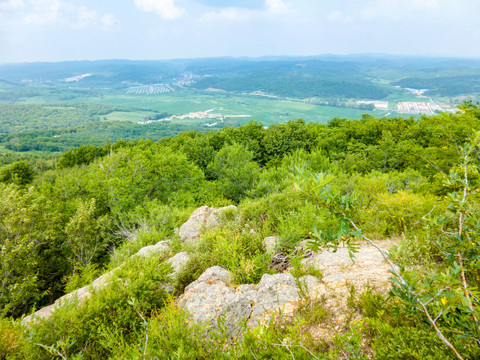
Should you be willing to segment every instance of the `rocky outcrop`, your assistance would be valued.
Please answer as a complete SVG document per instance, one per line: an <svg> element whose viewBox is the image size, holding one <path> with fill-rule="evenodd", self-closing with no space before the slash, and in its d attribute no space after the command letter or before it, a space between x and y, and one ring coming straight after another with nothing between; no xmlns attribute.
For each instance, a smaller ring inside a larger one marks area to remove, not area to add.
<svg viewBox="0 0 480 360"><path fill-rule="evenodd" d="M199 239L202 232L208 229L212 229L217 227L220 223L221 219L221 214L227 209L236 209L236 206L232 205L231 206L225 207L219 209L213 208L207 206L203 206L197 209L192 213L190 217L180 228L178 234L182 241L187 242L191 242L195 241Z"/></svg>
<svg viewBox="0 0 480 360"><path fill-rule="evenodd" d="M192 320L207 324L211 328L216 328L220 321L227 330L227 334L231 336L237 335L243 328L244 323L252 327L270 320L272 316L280 315L287 317L292 316L298 309L302 301L301 292L302 283L306 288L306 293L319 296L324 292L321 284L316 278L309 276L301 278L297 281L290 273L270 275L265 273L257 285L242 285L235 288L231 283L231 274L226 270L218 266L206 270L196 281L187 286L184 293L178 300L178 304L189 312Z"/></svg>
<svg viewBox="0 0 480 360"><path fill-rule="evenodd" d="M247 296L230 286L230 273L226 270L218 266L216 266L206 270L196 281L187 286L184 293L178 300L179 305L187 310L190 314L192 319L198 322L206 323L212 327L218 326L218 321L222 321L230 336L233 336L241 330L240 320L248 318L251 312L251 305Z"/></svg>
<svg viewBox="0 0 480 360"><path fill-rule="evenodd" d="M96 289L104 287L108 282L109 278L116 272L118 268L104 274L92 282L92 284L85 286L63 296L57 299L54 304L42 308L31 315L27 316L22 319L22 323L25 324L31 323L30 322L35 319L44 319L49 318L54 311L59 307L65 304L74 299L78 300L80 304L84 302L87 299L92 296L92 291Z"/></svg>
<svg viewBox="0 0 480 360"><path fill-rule="evenodd" d="M364 245L360 247L358 252L354 254L354 263L350 257L347 248L343 247L338 248L336 252L326 251L316 252L302 261L305 266L310 266L321 271L323 276L322 281L327 284L335 284L348 282L352 284L357 283L364 283L368 282L372 285L384 285L392 275L389 271L390 267L378 250L372 246ZM383 241L380 245L385 251L395 244Z"/></svg>
<svg viewBox="0 0 480 360"><path fill-rule="evenodd" d="M168 241L164 240L152 245L141 248L134 256L147 257L147 256L164 254L168 252L170 250L169 243Z"/></svg>
<svg viewBox="0 0 480 360"><path fill-rule="evenodd" d="M118 268L116 268L99 277L90 284L65 295L56 300L54 304L48 306L41 309L30 315L23 318L22 323L27 324L35 319L44 318L49 318L54 311L59 307L64 305L70 301L76 299L80 304L93 295L94 290L102 288L107 284ZM172 282L176 281L178 275L185 267L189 259L188 253L184 252L178 254L165 261L170 264L172 271L169 276L169 281ZM165 253L169 249L165 242L160 242L155 245L145 247L139 250L135 256L145 257L150 256L154 256ZM169 284L160 285L167 291L172 292L174 291L173 286Z"/></svg>
<svg viewBox="0 0 480 360"><path fill-rule="evenodd" d="M241 332L245 323L251 327L267 322L274 316L281 315L286 318L292 317L297 311L305 299L312 301L322 299L326 307L334 306L345 307L351 285L371 285L386 288L390 276L389 267L378 250L370 246L361 246L355 256L355 264L351 260L346 248L339 248L337 252L323 251L316 253L309 252L308 257L303 260L303 265L312 267L317 270L321 270L323 276L322 280L310 275L304 276L296 279L288 272L274 275L264 274L257 285L241 285L236 287L231 284L231 274L226 270L217 266L208 269L194 282L187 286L184 293L178 300L178 304L189 312L192 320L206 323L211 329L218 327L219 322L223 324L229 336L235 336ZM385 250L393 245L385 241L382 245ZM331 312L332 316L336 317L337 310L332 308ZM340 298L335 294L343 294Z"/></svg>

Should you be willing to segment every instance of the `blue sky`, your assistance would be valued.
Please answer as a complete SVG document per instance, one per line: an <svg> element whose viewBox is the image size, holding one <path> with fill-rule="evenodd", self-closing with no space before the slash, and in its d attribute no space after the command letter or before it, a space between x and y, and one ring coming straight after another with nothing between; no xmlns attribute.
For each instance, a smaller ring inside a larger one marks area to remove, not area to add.
<svg viewBox="0 0 480 360"><path fill-rule="evenodd" d="M469 57L480 58L480 0L222 0L0 0L0 63L13 62L110 59L159 59L228 56L305 55L375 53L436 56Z"/></svg>

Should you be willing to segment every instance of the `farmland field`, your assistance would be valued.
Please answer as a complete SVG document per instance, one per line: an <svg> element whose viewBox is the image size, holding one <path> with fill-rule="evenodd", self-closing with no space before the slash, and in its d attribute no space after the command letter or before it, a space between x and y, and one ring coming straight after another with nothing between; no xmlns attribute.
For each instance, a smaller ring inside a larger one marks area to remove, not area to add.
<svg viewBox="0 0 480 360"><path fill-rule="evenodd" d="M356 119L368 114L378 117L417 116L425 106L412 105L406 114L397 113L397 104L403 102L439 104L434 108L454 111L456 105L469 100L476 101L480 95L480 89L475 81L480 78L480 62L465 60L453 62L447 59L436 60L409 58L327 58L251 59L199 59L143 62L139 61L115 61L17 64L0 66L0 149L22 153L30 151L62 152L76 146L88 144L101 145L108 141L148 139L155 140L187 130L218 130L227 126L238 126L254 120L268 127L300 118L308 122L325 123L334 118ZM425 96L414 94L408 88L425 89ZM375 106L375 102L388 102L388 107ZM475 79L465 84L465 77Z"/></svg>
<svg viewBox="0 0 480 360"><path fill-rule="evenodd" d="M266 125L285 122L289 120L302 118L307 121L324 123L335 117L350 118L358 118L364 113L370 113L380 117L386 114L386 111L370 111L313 105L299 100L291 100L268 98L260 96L210 93L190 90L158 95L135 95L117 94L88 98L84 102L115 105L159 112L165 112L175 115L181 115L193 112L215 109L214 113L219 113L225 115L250 115L252 117L234 118L238 124L243 124L253 120L260 122ZM136 122L141 120L143 114L147 116L148 112L136 112L131 113L111 114L107 116L107 120L128 120ZM189 124L194 123L199 126L207 121L200 119L175 120L179 124Z"/></svg>

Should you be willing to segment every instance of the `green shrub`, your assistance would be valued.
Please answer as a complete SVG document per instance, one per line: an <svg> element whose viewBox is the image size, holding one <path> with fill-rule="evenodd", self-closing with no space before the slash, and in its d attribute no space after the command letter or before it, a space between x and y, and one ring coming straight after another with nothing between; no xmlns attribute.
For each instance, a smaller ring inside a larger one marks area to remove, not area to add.
<svg viewBox="0 0 480 360"><path fill-rule="evenodd" d="M170 269L167 265L159 264L157 258L151 257L146 259L132 258L108 280L108 284L104 287L93 291L93 296L86 300L81 304L75 299L55 311L49 319L30 324L30 339L33 343L56 347L60 344L70 344L63 350L68 357L81 354L84 359L107 359L111 354L111 349L104 345L112 333L118 334L118 338L128 343L135 341L141 332L143 323L142 316L147 317L156 309L163 307L167 299L167 293L158 285L163 282ZM43 347L38 347L35 354L37 359L49 359L48 351Z"/></svg>

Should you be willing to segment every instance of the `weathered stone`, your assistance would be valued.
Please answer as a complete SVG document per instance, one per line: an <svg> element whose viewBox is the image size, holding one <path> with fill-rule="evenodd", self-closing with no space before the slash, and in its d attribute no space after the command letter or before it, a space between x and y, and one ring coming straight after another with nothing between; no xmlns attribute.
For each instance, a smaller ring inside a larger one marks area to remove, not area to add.
<svg viewBox="0 0 480 360"><path fill-rule="evenodd" d="M229 286L228 282L231 277L227 270L217 266L212 268L207 269L198 280L187 286L184 293L178 300L178 304L187 310L194 321L205 323L211 327L217 328L220 320L224 325L229 335L234 337L241 329L240 320L248 318L251 312L251 305L249 300L246 295L240 292L236 292L235 289Z"/></svg>
<svg viewBox="0 0 480 360"><path fill-rule="evenodd" d="M168 241L161 241L156 244L144 247L139 250L135 255L136 256L146 257L152 255L160 255L165 253L169 251L170 248L168 244Z"/></svg>
<svg viewBox="0 0 480 360"><path fill-rule="evenodd" d="M277 248L278 248L280 239L278 237L274 236L269 236L264 239L262 245L263 243L263 248L265 252L266 253L273 256L276 252Z"/></svg>
<svg viewBox="0 0 480 360"><path fill-rule="evenodd" d="M281 312L283 316L291 316L299 307L301 300L298 286L294 277L287 272L282 274L264 274L257 286L257 291L252 300L254 303L251 315L248 324L253 327L259 323L263 323L269 320L271 316Z"/></svg>
<svg viewBox="0 0 480 360"><path fill-rule="evenodd" d="M107 284L109 279L112 275L118 268L116 268L102 275L93 281L92 284L83 287L73 291L59 298L52 304L43 308L42 308L31 315L27 316L22 319L22 324L27 324L36 318L41 318L45 319L49 318L54 311L59 307L66 304L70 301L74 300L78 300L80 304L92 296L92 290L96 289L101 288Z"/></svg>
<svg viewBox="0 0 480 360"><path fill-rule="evenodd" d="M324 285L320 279L311 275L306 275L299 278L298 281L299 284L303 293L301 294L312 300L316 300L320 299L325 295L327 291Z"/></svg>
<svg viewBox="0 0 480 360"><path fill-rule="evenodd" d="M197 209L192 213L190 217L180 228L178 233L182 241L191 242L199 239L201 234L203 230L215 228L219 225L221 219L221 215L224 210L229 209L236 209L236 206L232 205L230 206L218 209L212 208L207 206L203 206Z"/></svg>
<svg viewBox="0 0 480 360"><path fill-rule="evenodd" d="M184 270L190 258L188 253L186 252L180 252L175 255L166 261L170 265L172 269L172 273L168 276L172 281L176 281L180 272Z"/></svg>
<svg viewBox="0 0 480 360"><path fill-rule="evenodd" d="M390 267L381 254L375 247L366 245L360 247L358 252L354 254L354 263L349 255L348 249L344 247L340 248L335 252L327 251L323 251L315 253L309 258L303 260L303 263L312 266L316 269L321 270L323 275L322 281L326 284L334 284L347 281L362 282L370 282L373 284L379 282L386 282L391 275L389 272Z"/></svg>
<svg viewBox="0 0 480 360"><path fill-rule="evenodd" d="M229 336L237 335L242 329L241 325L245 320L249 326L256 326L267 321L273 316L280 314L287 317L292 315L297 311L301 301L299 288L294 277L290 273L270 275L265 273L258 285L240 285L236 289L230 286L231 273L220 267L216 266L206 270L196 281L186 287L184 294L178 299L178 304L189 312L192 320L204 322L212 328L217 328L219 319L227 327ZM313 280L306 281L313 284Z"/></svg>
<svg viewBox="0 0 480 360"><path fill-rule="evenodd" d="M26 325L37 318L49 318L54 311L59 307L66 304L70 301L77 300L80 305L87 299L91 297L93 290L100 289L107 285L111 276L116 272L118 268L116 268L96 278L90 285L85 286L63 296L56 300L54 304L44 307L33 314L25 317L21 322ZM171 283L177 279L178 275L185 267L189 259L188 253L184 252L177 254L166 261L171 265L173 272L169 275ZM159 254L160 250L166 245L158 243L156 245L145 247L149 250L141 251L146 248L141 249L135 256L145 257L151 255ZM169 284L162 284L164 289L169 292L173 292L174 288Z"/></svg>
<svg viewBox="0 0 480 360"><path fill-rule="evenodd" d="M206 269L203 274L197 279L197 282L205 282L210 284L215 283L222 283L226 285L230 285L231 279L231 273L227 270L219 266L216 266Z"/></svg>

